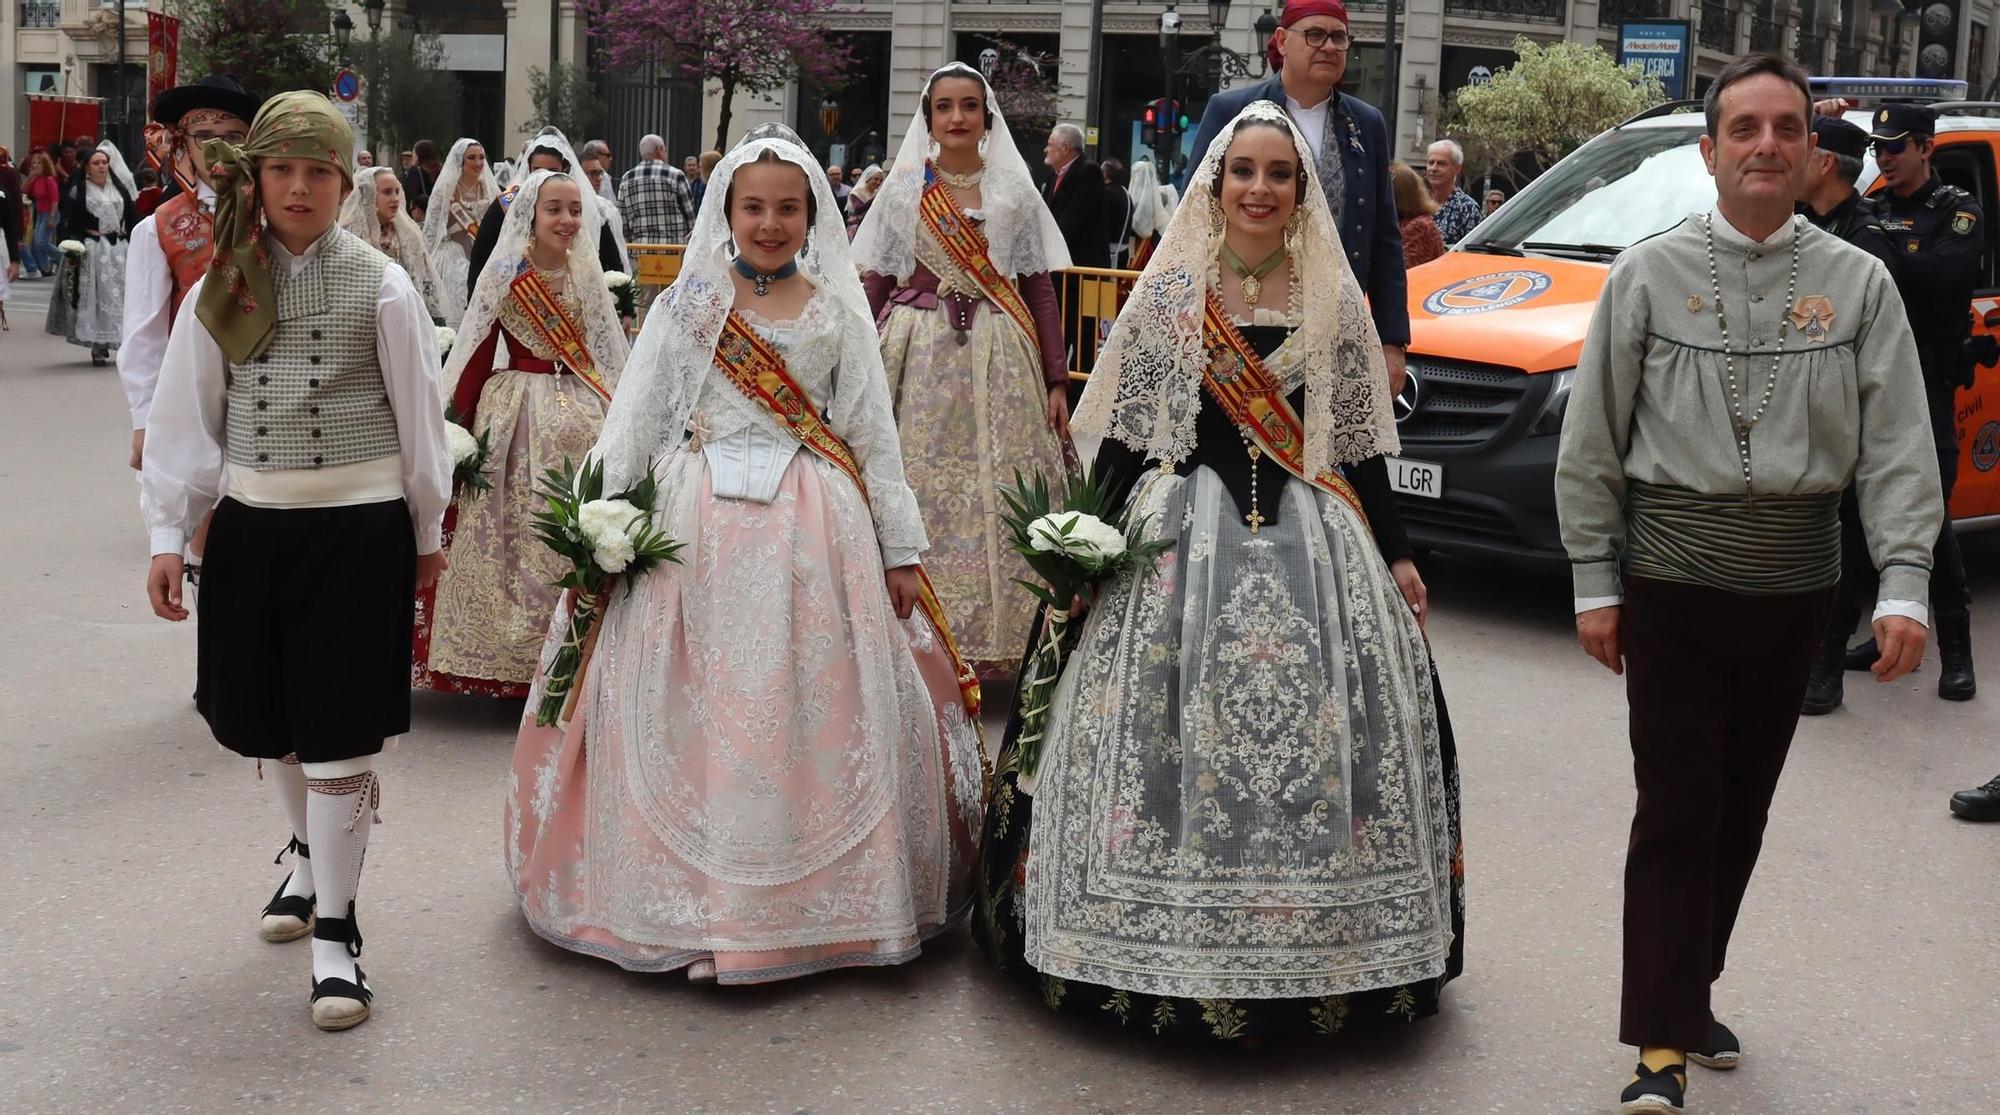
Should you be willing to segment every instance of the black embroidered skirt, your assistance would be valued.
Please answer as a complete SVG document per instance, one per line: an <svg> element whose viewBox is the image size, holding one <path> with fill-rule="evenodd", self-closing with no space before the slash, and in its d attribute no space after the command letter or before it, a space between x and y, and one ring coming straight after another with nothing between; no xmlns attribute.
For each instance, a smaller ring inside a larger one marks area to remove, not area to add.
<svg viewBox="0 0 2000 1115"><path fill-rule="evenodd" d="M285 509L255 507L225 497L214 512L203 557L198 602L198 662L196 704L219 744L246 757L279 758L296 753L302 762L332 762L378 753L385 739L408 731L410 720L411 627L414 617L415 541L407 505L402 499L344 507Z"/></svg>

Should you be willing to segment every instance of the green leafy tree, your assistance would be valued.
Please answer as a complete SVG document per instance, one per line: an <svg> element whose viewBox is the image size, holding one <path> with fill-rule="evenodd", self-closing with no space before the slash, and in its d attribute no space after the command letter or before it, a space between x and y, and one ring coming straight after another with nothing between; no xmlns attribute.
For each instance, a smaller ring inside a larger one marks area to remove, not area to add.
<svg viewBox="0 0 2000 1115"><path fill-rule="evenodd" d="M370 139L378 148L391 151L410 148L417 139L430 138L446 146L461 133L459 116L460 94L458 77L445 68L445 49L440 36L398 30L372 43L358 43L357 65L370 84L370 94L375 101L375 124L381 135Z"/></svg>
<svg viewBox="0 0 2000 1115"><path fill-rule="evenodd" d="M531 66L528 71L533 115L521 128L523 134L533 135L549 124L557 127L579 147L587 136L595 135L608 115L608 106L596 94L585 67L559 62L552 73L540 66Z"/></svg>
<svg viewBox="0 0 2000 1115"><path fill-rule="evenodd" d="M1659 79L1645 75L1637 64L1620 65L1598 45L1565 42L1544 45L1523 36L1513 42L1519 61L1494 73L1490 83L1460 89L1444 114L1444 131L1468 151L1468 163L1510 176L1516 158L1524 155L1544 169L1605 130L1667 99Z"/></svg>
<svg viewBox="0 0 2000 1115"><path fill-rule="evenodd" d="M185 74L234 73L250 89L264 95L295 89L327 90L337 64L330 29L331 14L325 0L172 0L170 11L182 19L181 71Z"/></svg>

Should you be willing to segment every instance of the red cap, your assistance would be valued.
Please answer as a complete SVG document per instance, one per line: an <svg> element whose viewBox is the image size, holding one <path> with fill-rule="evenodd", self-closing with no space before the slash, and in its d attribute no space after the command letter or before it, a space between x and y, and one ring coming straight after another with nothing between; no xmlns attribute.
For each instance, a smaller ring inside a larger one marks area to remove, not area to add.
<svg viewBox="0 0 2000 1115"><path fill-rule="evenodd" d="M1330 16L1339 20L1344 26L1349 24L1348 12L1342 0L1292 0L1284 5L1281 17L1281 28L1289 28L1302 19L1318 16ZM1274 72L1282 68L1282 55L1278 43L1278 36L1274 33L1266 45L1265 52L1270 68Z"/></svg>

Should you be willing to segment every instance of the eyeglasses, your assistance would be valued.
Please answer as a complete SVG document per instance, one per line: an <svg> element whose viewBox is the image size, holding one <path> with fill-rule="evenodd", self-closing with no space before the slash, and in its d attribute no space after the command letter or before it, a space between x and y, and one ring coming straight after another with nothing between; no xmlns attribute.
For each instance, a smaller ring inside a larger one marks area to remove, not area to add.
<svg viewBox="0 0 2000 1115"><path fill-rule="evenodd" d="M1909 138L1893 140L1876 139L1872 143L1873 150L1879 154L1902 155L1915 141Z"/></svg>
<svg viewBox="0 0 2000 1115"><path fill-rule="evenodd" d="M1307 45L1315 51L1330 48L1336 52L1348 51L1352 41L1348 32L1344 30L1332 30L1320 28L1313 28L1292 32L1303 38Z"/></svg>

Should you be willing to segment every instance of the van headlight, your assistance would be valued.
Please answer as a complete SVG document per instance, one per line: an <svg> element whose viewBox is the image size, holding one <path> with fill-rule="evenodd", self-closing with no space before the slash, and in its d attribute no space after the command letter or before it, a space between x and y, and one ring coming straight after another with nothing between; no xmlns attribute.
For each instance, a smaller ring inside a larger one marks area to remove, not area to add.
<svg viewBox="0 0 2000 1115"><path fill-rule="evenodd" d="M1529 436L1558 435L1561 431L1565 412L1575 374L1574 368L1550 374L1550 388L1544 403L1528 431Z"/></svg>

